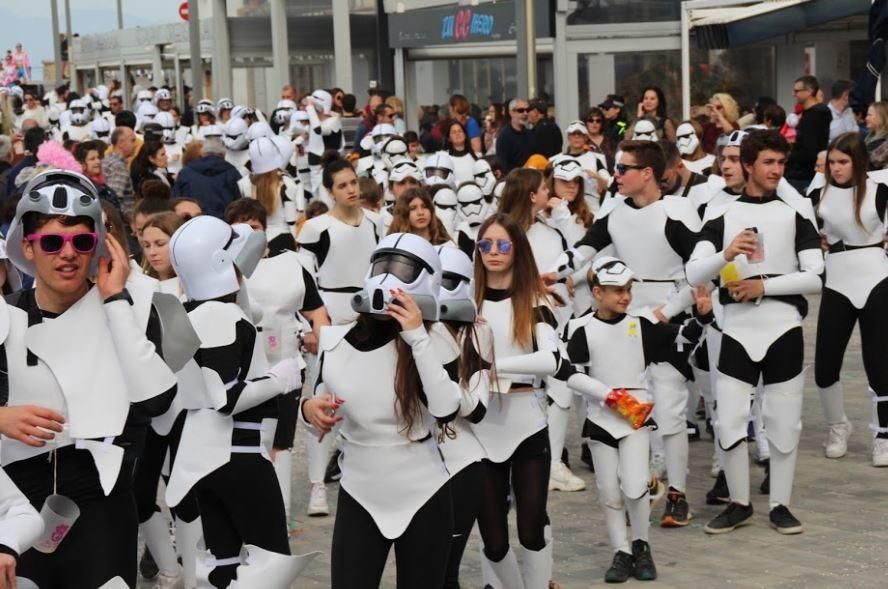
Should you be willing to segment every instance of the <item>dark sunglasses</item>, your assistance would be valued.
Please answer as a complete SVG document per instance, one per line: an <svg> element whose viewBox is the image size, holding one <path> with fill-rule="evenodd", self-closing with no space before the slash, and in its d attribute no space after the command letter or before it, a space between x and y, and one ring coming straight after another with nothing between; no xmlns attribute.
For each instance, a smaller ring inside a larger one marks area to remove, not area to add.
<svg viewBox="0 0 888 589"><path fill-rule="evenodd" d="M502 239L500 240L496 240L496 248L498 252L503 255L508 254L512 251L512 242L509 240ZM478 241L478 250L483 254L489 254L493 250L494 242L490 239L482 239Z"/></svg>
<svg viewBox="0 0 888 589"><path fill-rule="evenodd" d="M83 254L92 253L96 248L98 241L98 235L94 232L84 232L86 233L66 234L55 234L51 233L33 234L28 235L26 239L30 241L37 241L41 250L45 253L50 254L55 254L60 252L66 244L70 242L76 252Z"/></svg>
<svg viewBox="0 0 888 589"><path fill-rule="evenodd" d="M529 110L529 108L516 108L512 111L522 114L527 113Z"/></svg>
<svg viewBox="0 0 888 589"><path fill-rule="evenodd" d="M604 120L601 118L596 118L591 118L586 121L589 123L600 123Z"/></svg>
<svg viewBox="0 0 888 589"><path fill-rule="evenodd" d="M614 166L616 172L622 175L626 174L629 170L642 170L646 168L646 166L619 163Z"/></svg>

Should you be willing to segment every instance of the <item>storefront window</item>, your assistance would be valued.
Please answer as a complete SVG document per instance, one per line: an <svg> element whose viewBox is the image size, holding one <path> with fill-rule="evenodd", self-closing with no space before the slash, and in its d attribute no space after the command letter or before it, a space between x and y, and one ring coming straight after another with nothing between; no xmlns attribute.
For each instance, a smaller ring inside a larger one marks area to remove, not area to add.
<svg viewBox="0 0 888 589"><path fill-rule="evenodd" d="M568 25L584 25L672 21L680 20L680 10L681 0L579 0L575 11L568 16Z"/></svg>

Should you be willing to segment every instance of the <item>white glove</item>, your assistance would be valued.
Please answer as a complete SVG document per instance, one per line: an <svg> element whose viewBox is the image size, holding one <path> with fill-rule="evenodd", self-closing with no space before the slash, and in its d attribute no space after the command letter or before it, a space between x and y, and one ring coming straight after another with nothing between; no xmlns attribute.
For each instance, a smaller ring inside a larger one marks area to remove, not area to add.
<svg viewBox="0 0 888 589"><path fill-rule="evenodd" d="M368 151L372 151L375 143L372 136L368 131L362 138L359 144L362 150Z"/></svg>
<svg viewBox="0 0 888 589"><path fill-rule="evenodd" d="M302 383L302 370L305 365L300 358L288 358L277 363L269 369L268 375L277 381L280 385L282 389L282 394L290 393L288 392L301 389Z"/></svg>

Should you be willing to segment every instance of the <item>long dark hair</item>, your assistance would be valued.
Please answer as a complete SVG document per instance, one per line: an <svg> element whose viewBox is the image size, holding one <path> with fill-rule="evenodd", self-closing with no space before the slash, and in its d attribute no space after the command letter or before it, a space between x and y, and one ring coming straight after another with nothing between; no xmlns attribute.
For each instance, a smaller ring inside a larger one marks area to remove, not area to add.
<svg viewBox="0 0 888 589"><path fill-rule="evenodd" d="M140 193L139 186L146 176L151 175L158 168L148 159L155 156L161 149L165 147L161 141L146 141L133 161L131 168L131 176L133 180L133 187L137 194Z"/></svg>
<svg viewBox="0 0 888 589"><path fill-rule="evenodd" d="M533 212L533 204L530 199L530 194L537 192L545 177L540 171L530 168L518 168L513 170L506 176L504 189L499 204L498 213L508 214L516 221L523 231L528 230L535 220Z"/></svg>
<svg viewBox="0 0 888 589"><path fill-rule="evenodd" d="M433 200L428 191L423 187L415 187L407 190L397 199L392 211L392 220L388 233L414 233L409 221L410 205L413 200L419 198L430 213L429 240L432 245L440 245L450 241L450 237L442 221L438 218Z"/></svg>
<svg viewBox="0 0 888 589"><path fill-rule="evenodd" d="M643 100L645 94L649 91L653 91L656 95L658 99L658 103L656 115L660 121L667 118L667 105L665 95L662 89L657 86L647 86L641 92L639 101Z"/></svg>
<svg viewBox="0 0 888 589"><path fill-rule="evenodd" d="M462 123L454 119L449 119L442 125L444 148L452 155L457 156L461 156L467 153L474 159L478 159L471 147L471 141L466 128ZM462 131L465 138L464 146L462 151L457 150L450 141L450 132L454 126L458 126Z"/></svg>
<svg viewBox="0 0 888 589"><path fill-rule="evenodd" d="M861 210L863 201L866 197L867 187L867 174L869 159L865 144L858 132L850 132L839 135L829 146L827 152L827 163L825 171L826 184L823 189L819 203L822 203L828 192L832 181L828 160L829 153L835 150L847 155L851 158L853 169L852 179L854 188L855 201L854 205L856 222L862 227Z"/></svg>

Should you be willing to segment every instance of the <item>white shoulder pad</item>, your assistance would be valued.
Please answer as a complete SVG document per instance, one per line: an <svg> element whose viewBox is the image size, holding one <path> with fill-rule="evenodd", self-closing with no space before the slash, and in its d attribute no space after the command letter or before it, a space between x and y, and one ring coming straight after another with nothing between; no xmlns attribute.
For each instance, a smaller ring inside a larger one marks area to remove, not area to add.
<svg viewBox="0 0 888 589"><path fill-rule="evenodd" d="M691 231L699 232L701 228L701 221L692 201L688 198L672 195L663 197L663 206L668 218L682 223L688 227Z"/></svg>
<svg viewBox="0 0 888 589"><path fill-rule="evenodd" d="M9 334L10 328L10 315L9 306L3 297L0 297L0 344L4 344Z"/></svg>
<svg viewBox="0 0 888 589"><path fill-rule="evenodd" d="M376 226L377 233L380 238L385 235L385 228L383 222L382 216L378 213L364 208L363 214Z"/></svg>
<svg viewBox="0 0 888 589"><path fill-rule="evenodd" d="M569 338L580 329L582 329L591 322L594 316L594 314L590 312L577 318L570 319L567 324L566 331L568 339Z"/></svg>
<svg viewBox="0 0 888 589"><path fill-rule="evenodd" d="M439 322L434 322L429 329L429 336L433 346L439 359L447 363L459 357L460 353L460 347L456 340L445 325Z"/></svg>
<svg viewBox="0 0 888 589"><path fill-rule="evenodd" d="M723 190L712 197L707 206L703 220L704 225L708 221L722 217L730 205L738 199L740 195L727 192L726 190Z"/></svg>
<svg viewBox="0 0 888 589"><path fill-rule="evenodd" d="M776 193L778 197L784 202L805 218L814 224L817 229L817 222L816 217L811 200L799 194L789 183L784 177L779 182Z"/></svg>
<svg viewBox="0 0 888 589"><path fill-rule="evenodd" d="M888 184L888 169L884 169L880 170L872 171L867 174L870 180L871 180L877 184Z"/></svg>
<svg viewBox="0 0 888 589"><path fill-rule="evenodd" d="M617 195L605 199L600 208L595 218L597 219L603 218L625 202L626 197L621 195Z"/></svg>
<svg viewBox="0 0 888 589"><path fill-rule="evenodd" d="M302 243L314 243L320 240L321 234L330 227L332 220L329 214L323 214L308 220L304 223L296 238L297 242Z"/></svg>
<svg viewBox="0 0 888 589"><path fill-rule="evenodd" d="M200 305L188 314L190 320L201 341L201 348L211 348L224 346L232 344L236 339L236 331L235 327L238 321L246 318L244 311L236 304L210 301Z"/></svg>
<svg viewBox="0 0 888 589"><path fill-rule="evenodd" d="M246 176L237 181L237 185L240 193L243 198L248 198L252 197L252 184L249 176Z"/></svg>
<svg viewBox="0 0 888 589"><path fill-rule="evenodd" d="M344 325L334 325L320 327L319 348L324 351L329 351L335 348L344 338L347 333L355 326L356 322L352 322Z"/></svg>
<svg viewBox="0 0 888 589"><path fill-rule="evenodd" d="M715 174L712 174L707 177L707 185L710 189L714 195L720 192L724 189L726 185L725 181L723 177Z"/></svg>

